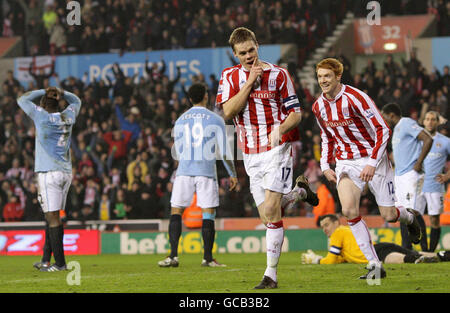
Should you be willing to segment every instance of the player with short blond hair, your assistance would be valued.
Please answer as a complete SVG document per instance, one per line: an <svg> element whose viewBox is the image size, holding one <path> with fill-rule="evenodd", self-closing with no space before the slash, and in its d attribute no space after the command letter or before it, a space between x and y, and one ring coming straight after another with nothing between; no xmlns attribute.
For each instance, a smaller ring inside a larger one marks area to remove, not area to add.
<svg viewBox="0 0 450 313"><path fill-rule="evenodd" d="M333 58L327 58L318 63L316 67L317 80L322 90L322 94L315 102L312 108L321 132L321 159L320 163L324 176L331 182L336 183L343 214L347 219L351 230L361 250L369 262L367 276L373 276L374 272L381 273L381 278L385 277L386 273L374 249L369 231L359 212L359 206L361 194L367 183L375 197L382 217L389 222L404 221L409 225L415 241L420 240L420 229L414 214L401 207L395 208L394 174L386 152L386 148L390 135L390 129L384 120L372 99L365 93L353 87L341 83L343 66L339 61ZM332 162L336 162L335 171L330 166Z"/></svg>

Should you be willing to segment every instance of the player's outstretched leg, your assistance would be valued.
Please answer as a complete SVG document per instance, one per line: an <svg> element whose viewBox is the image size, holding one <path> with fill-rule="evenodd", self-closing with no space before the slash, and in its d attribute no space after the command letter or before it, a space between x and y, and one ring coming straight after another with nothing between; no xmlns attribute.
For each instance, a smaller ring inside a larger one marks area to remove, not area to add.
<svg viewBox="0 0 450 313"><path fill-rule="evenodd" d="M289 193L283 196L281 200L281 204L282 216L300 201L305 201L316 207L319 201L317 195L311 190L309 186L308 180L305 176L301 175L297 177L295 186Z"/></svg>

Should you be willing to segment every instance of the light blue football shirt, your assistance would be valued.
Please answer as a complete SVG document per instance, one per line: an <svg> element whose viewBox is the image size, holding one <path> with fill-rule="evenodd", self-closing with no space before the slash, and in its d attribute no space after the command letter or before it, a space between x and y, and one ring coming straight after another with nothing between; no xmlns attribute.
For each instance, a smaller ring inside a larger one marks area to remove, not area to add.
<svg viewBox="0 0 450 313"><path fill-rule="evenodd" d="M177 176L203 176L217 179L216 166L216 160L221 158L227 171L230 176L236 177L235 170L229 166L225 161L226 153L231 151L227 147L225 124L223 118L211 111L203 107L198 106L194 106L179 117L175 123L173 131L175 152L179 163L176 173Z"/></svg>
<svg viewBox="0 0 450 313"><path fill-rule="evenodd" d="M416 138L423 129L423 128L418 125L416 121L410 118L402 117L394 128L392 139L392 144L395 167L395 175L400 176L412 170L422 150L422 142Z"/></svg>
<svg viewBox="0 0 450 313"><path fill-rule="evenodd" d="M440 183L436 181L436 176L441 173L442 173L446 163L448 155L450 154L450 139L447 137L437 132L433 139L433 144L428 154L424 161L424 170L425 172L424 183L422 191L425 192L444 192L445 190L444 184L440 184Z"/></svg>
<svg viewBox="0 0 450 313"><path fill-rule="evenodd" d="M41 107L34 104L32 100L40 98L45 95L45 90L41 89L26 93L20 97L17 101L19 105L23 110L33 121L36 129L35 150L35 172L61 171L72 173L72 166L70 150L72 128L75 122L81 106L81 100L74 94L64 90L64 97L69 105L64 111L56 113L50 113Z"/></svg>

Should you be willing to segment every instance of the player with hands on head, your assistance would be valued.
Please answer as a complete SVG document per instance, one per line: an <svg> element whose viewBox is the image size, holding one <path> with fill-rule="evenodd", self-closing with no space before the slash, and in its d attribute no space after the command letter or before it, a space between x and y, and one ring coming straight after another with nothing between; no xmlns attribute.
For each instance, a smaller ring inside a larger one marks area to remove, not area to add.
<svg viewBox="0 0 450 313"><path fill-rule="evenodd" d="M35 171L37 175L38 193L38 199L46 219L45 241L42 260L34 264L37 269L49 272L65 270L66 266L63 245L64 230L60 215L60 210L64 210L67 196L72 179L72 166L70 148L72 129L81 106L81 100L73 93L54 87L27 92L16 101L22 110L33 120L36 129L35 150ZM63 98L69 105L63 111L59 113L59 102ZM50 266L50 260L53 252L55 263ZM33 101L40 98L40 103L38 107Z"/></svg>

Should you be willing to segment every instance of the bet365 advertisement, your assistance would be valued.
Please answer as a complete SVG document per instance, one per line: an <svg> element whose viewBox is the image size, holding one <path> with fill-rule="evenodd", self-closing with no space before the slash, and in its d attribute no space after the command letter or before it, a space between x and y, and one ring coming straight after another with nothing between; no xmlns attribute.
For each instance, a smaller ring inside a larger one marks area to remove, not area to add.
<svg viewBox="0 0 450 313"><path fill-rule="evenodd" d="M42 255L42 251L45 243L45 230L20 230L18 231L0 231L0 255ZM63 242L65 254L68 255L93 255L99 253L99 230L65 230Z"/></svg>
<svg viewBox="0 0 450 313"><path fill-rule="evenodd" d="M101 237L102 241L101 253L124 254L167 254L170 250L168 234L159 232L143 233L121 232L123 233L102 233ZM215 242L213 248L213 253L257 253L266 251L265 230L254 230L252 231L217 231ZM319 250L327 250L328 241L321 229L300 229L296 230L286 230L282 250L285 251L303 251L308 249ZM178 253L201 253L203 250L203 243L200 231L191 231L189 232L183 232L180 239ZM391 242L401 245L401 236L399 228L371 228L370 230L374 243L387 242ZM437 249L443 249L450 250L450 227L442 227L441 239ZM413 248L420 251L420 245L417 245Z"/></svg>

